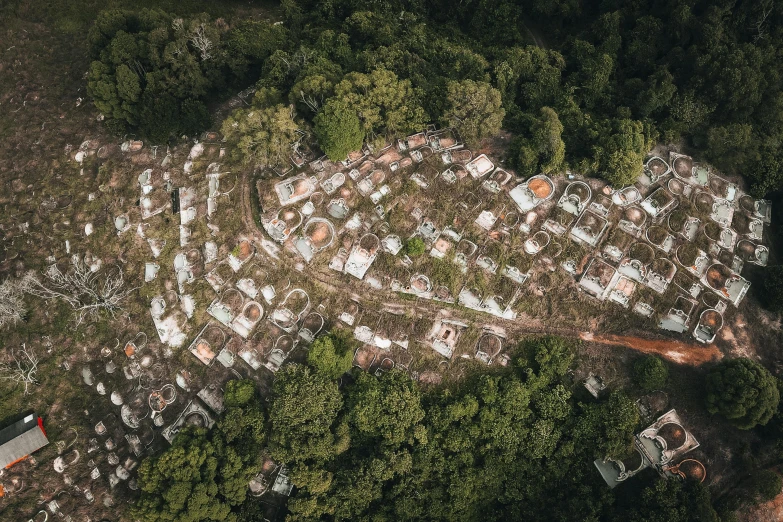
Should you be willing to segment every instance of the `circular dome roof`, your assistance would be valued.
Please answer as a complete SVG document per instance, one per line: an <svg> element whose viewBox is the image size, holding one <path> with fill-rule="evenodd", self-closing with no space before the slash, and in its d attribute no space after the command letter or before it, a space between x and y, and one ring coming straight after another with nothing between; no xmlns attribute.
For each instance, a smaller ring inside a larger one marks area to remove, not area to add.
<svg viewBox="0 0 783 522"><path fill-rule="evenodd" d="M699 482L703 482L706 477L706 470L704 466L700 461L693 459L688 459L681 462L678 466L680 473L687 479Z"/></svg>
<svg viewBox="0 0 783 522"><path fill-rule="evenodd" d="M539 178L536 178L531 180L528 184L528 188L534 193L537 198L542 199L548 197L552 191L552 186L543 179Z"/></svg>
<svg viewBox="0 0 783 522"><path fill-rule="evenodd" d="M666 443L667 449L672 450L679 448L686 442L686 434L684 429L679 424L673 423L668 423L659 428L657 435L663 439Z"/></svg>

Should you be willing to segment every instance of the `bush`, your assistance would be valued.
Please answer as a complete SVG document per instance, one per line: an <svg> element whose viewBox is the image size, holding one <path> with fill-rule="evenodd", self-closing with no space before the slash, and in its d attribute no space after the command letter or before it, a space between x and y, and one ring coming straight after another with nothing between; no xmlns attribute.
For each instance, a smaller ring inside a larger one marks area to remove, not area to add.
<svg viewBox="0 0 783 522"><path fill-rule="evenodd" d="M751 429L758 425L766 425L776 412L779 401L779 393L776 380L769 371L758 363L746 358L739 358L721 362L711 370L707 378L707 407L709 412L721 414L740 429Z"/></svg>
<svg viewBox="0 0 783 522"><path fill-rule="evenodd" d="M420 255L424 253L426 249L425 243L421 238L417 237L413 237L406 242L405 249L406 254L415 257Z"/></svg>
<svg viewBox="0 0 783 522"><path fill-rule="evenodd" d="M316 371L330 378L336 379L351 369L353 358L353 351L355 344L349 333L339 330L334 333L322 336L315 340L309 350L307 360L309 365L316 369Z"/></svg>
<svg viewBox="0 0 783 522"><path fill-rule="evenodd" d="M636 384L642 391L649 392L663 387L668 379L668 368L662 359L653 355L642 358L635 362L633 369L633 377Z"/></svg>
<svg viewBox="0 0 783 522"><path fill-rule="evenodd" d="M224 395L224 404L228 407L240 407L246 405L255 397L256 389L254 381L247 379L240 380L232 380L228 381Z"/></svg>

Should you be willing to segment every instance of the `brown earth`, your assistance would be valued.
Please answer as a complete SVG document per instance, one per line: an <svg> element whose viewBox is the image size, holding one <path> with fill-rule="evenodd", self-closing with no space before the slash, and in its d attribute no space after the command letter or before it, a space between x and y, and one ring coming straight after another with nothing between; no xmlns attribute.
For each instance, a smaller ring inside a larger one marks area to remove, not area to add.
<svg viewBox="0 0 783 522"><path fill-rule="evenodd" d="M646 339L634 336L602 335L595 335L591 333L580 333L579 338L585 341L615 346L620 346L642 352L657 354L679 364L685 364L697 366L721 359L723 355L714 344L706 345L691 344L675 340L666 340Z"/></svg>

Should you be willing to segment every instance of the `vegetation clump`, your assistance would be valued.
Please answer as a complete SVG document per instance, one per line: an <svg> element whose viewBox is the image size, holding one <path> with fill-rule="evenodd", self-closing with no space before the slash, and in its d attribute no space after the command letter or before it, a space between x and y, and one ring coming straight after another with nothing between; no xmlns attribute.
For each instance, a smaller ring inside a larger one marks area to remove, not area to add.
<svg viewBox="0 0 783 522"><path fill-rule="evenodd" d="M184 134L193 135L204 129L211 121L207 105L246 77L250 68L266 59L274 48L282 46L285 30L267 23L246 21L231 29L223 20L212 20L205 14L184 18L156 9L126 10L112 9L101 12L87 35L92 59L87 84L87 92L116 131L137 130L145 137L158 142Z"/></svg>
<svg viewBox="0 0 783 522"><path fill-rule="evenodd" d="M405 246L405 253L410 256L415 257L422 255L426 251L426 246L422 238L418 237L414 237L407 240Z"/></svg>
<svg viewBox="0 0 783 522"><path fill-rule="evenodd" d="M353 359L353 354L357 344L352 338L351 334L347 331L343 330L338 330L334 332L320 337L315 340L309 349L307 358L308 364L328 377L336 379L345 373L351 368Z"/></svg>
<svg viewBox="0 0 783 522"><path fill-rule="evenodd" d="M776 378L770 374L768 370L756 362L746 358L738 358L721 362L711 370L707 378L706 388L707 396L707 408L710 413L722 415L740 429L751 429L758 425L766 425L776 412L780 398Z"/></svg>
<svg viewBox="0 0 783 522"><path fill-rule="evenodd" d="M636 385L643 391L648 392L660 389L665 385L668 379L668 368L662 359L653 355L643 357L636 361L633 367L633 374Z"/></svg>

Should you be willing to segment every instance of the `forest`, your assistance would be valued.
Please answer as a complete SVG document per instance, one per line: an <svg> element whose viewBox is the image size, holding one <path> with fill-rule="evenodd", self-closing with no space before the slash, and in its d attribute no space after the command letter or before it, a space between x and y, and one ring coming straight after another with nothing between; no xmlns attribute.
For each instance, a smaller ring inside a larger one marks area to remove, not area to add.
<svg viewBox="0 0 783 522"><path fill-rule="evenodd" d="M376 376L350 368L351 339L338 330L315 341L306 364L289 364L276 375L271 396L262 401L252 380L228 381L225 397L226 412L211 433L200 429L178 435L171 447L160 456L146 458L139 471L141 496L132 513L145 522L215 520L245 522L259 521L263 506L259 499L247 496L247 482L258 472L266 456L287 464L295 490L287 505L289 521L324 520L520 520L545 522L582 520L629 521L733 521L733 509L774 496L782 487L778 474L762 475L734 496L717 504L721 518L713 507L709 490L700 483L660 478L651 470L614 490L608 488L593 465L594 458L627 456L633 435L642 425L632 396L616 389L599 402L579 391L567 374L574 364L574 345L554 336L521 341L509 368L473 374L461 384L424 392L406 373L396 370ZM779 414L776 380L755 363L740 361L714 370L711 379L738 375L737 366L759 372L757 378L731 379L735 387L730 390L710 381L711 408L765 412L765 419L754 418L745 428ZM651 356L637 363L633 394L666 382L667 368L661 360ZM763 389L774 396L758 401L750 397ZM745 394L745 403L733 399L740 388Z"/></svg>
<svg viewBox="0 0 783 522"><path fill-rule="evenodd" d="M178 435L171 447L159 456L146 458L139 471L141 495L131 512L144 522L217 520L247 522L261 520L262 502L247 495L247 485L268 457L286 464L295 490L287 505L289 521L330 520L445 520L608 521L729 522L738 508L773 498L783 487L779 474L763 469L714 503L705 484L674 479L662 480L650 469L615 489L607 488L592 461L607 456L622 458L630 453L633 434L644 427L633 397L667 385L668 365L654 355L639 358L633 369L633 386L626 392L616 389L597 402L569 378L576 354L573 343L554 337L531 338L519 343L509 368L472 374L462 383L425 391L404 372L396 370L377 376L350 367L355 341L342 329L318 338L309 351L307 364L288 364L275 377L271 397L261 398L253 380L228 381L225 396L226 412L211 433L200 428ZM743 430L762 426L772 449L783 428L783 419L778 409L780 380L749 359L733 359L715 366L707 377L707 410L721 415Z"/></svg>
<svg viewBox="0 0 783 522"><path fill-rule="evenodd" d="M277 123L282 135L248 138L260 122L245 121L232 139L254 144L250 159L260 163L274 162L275 144L295 127L315 133L325 152L337 159L362 142L419 129L428 121L456 125L469 143L504 128L516 136L507 158L525 176L567 167L623 185L633 181L650 146L657 141L683 144L727 173L745 175L758 198L781 189L781 123L783 119L783 80L776 64L783 41L783 5L770 1L582 2L578 0L470 0L459 2L404 0L381 2L282 0L282 25L256 21L229 22L200 15L185 19L158 10L104 11L88 34L93 60L88 80L90 95L116 131L134 129L157 142L197 132L210 123L208 106L252 84L258 89L253 106L237 113L232 121L260 112ZM277 108L291 104L296 109L284 115Z"/></svg>

